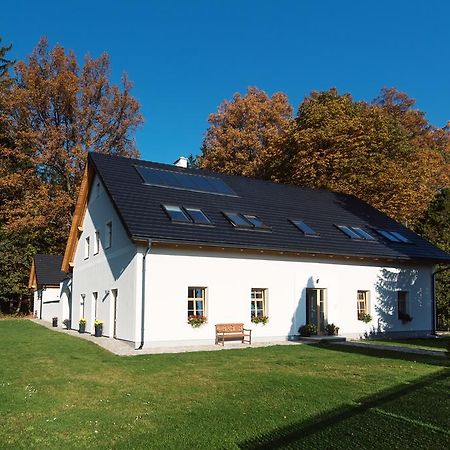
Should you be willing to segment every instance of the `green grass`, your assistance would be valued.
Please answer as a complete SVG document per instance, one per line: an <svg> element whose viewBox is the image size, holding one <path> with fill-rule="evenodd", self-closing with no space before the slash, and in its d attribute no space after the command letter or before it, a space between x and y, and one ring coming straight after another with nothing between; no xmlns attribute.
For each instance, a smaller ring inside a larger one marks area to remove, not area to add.
<svg viewBox="0 0 450 450"><path fill-rule="evenodd" d="M92 343L44 328L25 320L0 321L0 411L2 422L0 429L0 448L76 448L229 449L295 448L314 449L418 448L435 449L447 448L450 437L449 408L450 375L446 359L406 355L369 349L342 348L338 346L303 345L193 353L120 357L112 355Z"/></svg>
<svg viewBox="0 0 450 450"><path fill-rule="evenodd" d="M450 336L444 336L446 337L430 338L420 338L398 339L383 339L363 340L357 341L359 342L371 344L380 344L390 346L397 346L428 350L445 352L449 348L450 342Z"/></svg>

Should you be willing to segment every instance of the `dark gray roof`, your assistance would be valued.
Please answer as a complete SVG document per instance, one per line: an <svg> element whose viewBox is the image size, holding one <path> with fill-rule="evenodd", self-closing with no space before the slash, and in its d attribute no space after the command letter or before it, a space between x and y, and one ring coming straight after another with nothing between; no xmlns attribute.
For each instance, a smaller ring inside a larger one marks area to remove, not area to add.
<svg viewBox="0 0 450 450"><path fill-rule="evenodd" d="M61 268L63 256L57 255L51 255L37 254L34 258L35 269L37 281L37 285L59 285L59 283L67 277L67 274L61 271Z"/></svg>
<svg viewBox="0 0 450 450"><path fill-rule="evenodd" d="M341 256L392 258L450 262L450 254L442 251L413 232L362 201L353 196L329 191L276 183L238 176L232 176L195 169L185 169L174 166L126 158L90 153L89 159L103 182L130 237L134 239L148 238L161 241L206 244L231 247L300 252ZM236 193L237 197L152 186L144 183L134 166L147 167L201 175L220 177ZM172 223L162 208L162 204L201 208L213 222L214 227ZM371 231L374 227L401 232L412 244L390 242L373 232L376 241L356 241L347 237L335 225L359 226ZM224 216L221 211L232 211L257 215L271 228L271 232L235 229ZM319 233L320 237L306 237L288 219L301 219Z"/></svg>

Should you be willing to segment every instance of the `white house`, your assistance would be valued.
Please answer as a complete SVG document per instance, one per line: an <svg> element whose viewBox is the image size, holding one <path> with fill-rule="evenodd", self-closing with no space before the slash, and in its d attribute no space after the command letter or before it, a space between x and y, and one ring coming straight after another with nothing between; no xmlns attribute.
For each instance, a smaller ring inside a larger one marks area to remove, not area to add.
<svg viewBox="0 0 450 450"><path fill-rule="evenodd" d="M410 230L354 197L325 190L310 189L258 180L99 154L90 154L88 160L61 269L72 272L72 327L76 328L81 316L87 319L87 331L93 332L95 318L104 321L103 335L132 342L136 347L164 345L184 345L215 342L215 323L241 323L252 330L254 340L290 339L298 335L300 326L311 323L322 333L331 322L340 327L340 334L350 336L378 333L402 335L425 335L434 330L433 276L434 264L450 262L450 255L440 250ZM202 316L206 322L197 328L187 322L191 316ZM268 323L252 323L263 317Z"/></svg>
<svg viewBox="0 0 450 450"><path fill-rule="evenodd" d="M71 292L71 281L65 272L60 271L63 257L58 255L49 255L37 254L33 259L29 279L29 283L28 287L33 290L33 308L35 316L46 321L51 322L55 316L58 320L58 325L61 326L64 319L69 319L71 304L70 298Z"/></svg>

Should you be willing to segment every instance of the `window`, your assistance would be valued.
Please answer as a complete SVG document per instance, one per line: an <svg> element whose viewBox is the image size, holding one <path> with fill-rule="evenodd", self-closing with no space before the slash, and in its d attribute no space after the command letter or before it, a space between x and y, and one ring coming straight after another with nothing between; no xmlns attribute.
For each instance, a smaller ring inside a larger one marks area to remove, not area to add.
<svg viewBox="0 0 450 450"><path fill-rule="evenodd" d="M376 229L375 231L380 235L382 236L391 242L404 243L411 243L411 241L410 241L400 233L395 231L390 231L382 229Z"/></svg>
<svg viewBox="0 0 450 450"><path fill-rule="evenodd" d="M264 224L264 222L258 216L249 214L242 214L234 212L222 212L225 216L230 222L234 227L244 229L270 230L270 227Z"/></svg>
<svg viewBox="0 0 450 450"><path fill-rule="evenodd" d="M369 296L370 292L366 291L358 290L357 293L357 316L358 320L362 320L364 315L370 314L369 313Z"/></svg>
<svg viewBox="0 0 450 450"><path fill-rule="evenodd" d="M164 210L172 222L205 225L212 225L211 221L203 211L199 208L184 207L172 205L162 205Z"/></svg>
<svg viewBox="0 0 450 450"><path fill-rule="evenodd" d="M407 300L407 292L405 291L398 291L397 295L398 313L398 319L403 320L408 315Z"/></svg>
<svg viewBox="0 0 450 450"><path fill-rule="evenodd" d="M88 259L90 254L90 238L89 236L85 238L84 255L84 259Z"/></svg>
<svg viewBox="0 0 450 450"><path fill-rule="evenodd" d="M98 308L98 292L93 292L92 296L93 304L94 312L93 310L94 322L97 318Z"/></svg>
<svg viewBox="0 0 450 450"><path fill-rule="evenodd" d="M168 205L163 205L163 207L165 211L169 217L173 222L189 223L193 222L192 221L182 209L182 208L178 206Z"/></svg>
<svg viewBox="0 0 450 450"><path fill-rule="evenodd" d="M96 189L95 190L96 194L95 195L97 199L100 195L101 191L101 186L99 181L97 181L96 185Z"/></svg>
<svg viewBox="0 0 450 450"><path fill-rule="evenodd" d="M111 221L106 224L105 249L110 248L112 245L112 223Z"/></svg>
<svg viewBox="0 0 450 450"><path fill-rule="evenodd" d="M200 209L196 208L185 208L185 210L188 214L194 223L197 224L211 225L211 222L204 212Z"/></svg>
<svg viewBox="0 0 450 450"><path fill-rule="evenodd" d="M239 213L229 212L225 212L223 213L233 226L243 228L253 228L253 225Z"/></svg>
<svg viewBox="0 0 450 450"><path fill-rule="evenodd" d="M312 228L303 221L301 220L291 220L292 223L301 231L302 231L304 235L309 236L319 236Z"/></svg>
<svg viewBox="0 0 450 450"><path fill-rule="evenodd" d="M257 288L251 288L251 318L267 316L267 289Z"/></svg>
<svg viewBox="0 0 450 450"><path fill-rule="evenodd" d="M95 231L94 240L94 255L98 254L99 253L100 239L100 235L99 231Z"/></svg>
<svg viewBox="0 0 450 450"><path fill-rule="evenodd" d="M188 318L192 316L205 316L206 288L202 287L188 287L188 303L187 314Z"/></svg>
<svg viewBox="0 0 450 450"><path fill-rule="evenodd" d="M366 240L373 241L376 239L361 227L353 227L341 225L336 225L336 227L350 238L352 239L359 240Z"/></svg>
<svg viewBox="0 0 450 450"><path fill-rule="evenodd" d="M258 216L254 215L244 214L244 218L252 224L254 228L259 229L270 229L270 227L269 227L263 223L263 222Z"/></svg>

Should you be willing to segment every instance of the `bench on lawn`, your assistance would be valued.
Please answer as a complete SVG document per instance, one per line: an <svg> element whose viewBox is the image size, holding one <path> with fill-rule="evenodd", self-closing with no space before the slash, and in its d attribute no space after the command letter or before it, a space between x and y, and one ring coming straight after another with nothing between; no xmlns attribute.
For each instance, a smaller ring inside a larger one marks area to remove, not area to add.
<svg viewBox="0 0 450 450"><path fill-rule="evenodd" d="M216 345L220 343L224 346L225 339L240 339L242 343L246 343L251 344L251 329L245 329L243 323L234 323L230 324L215 324L216 334L216 338L215 343Z"/></svg>

